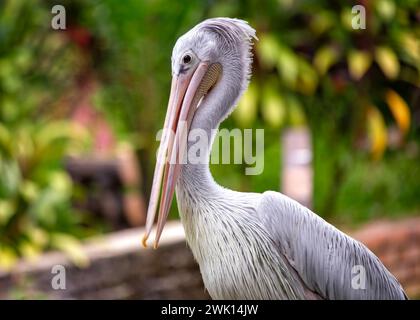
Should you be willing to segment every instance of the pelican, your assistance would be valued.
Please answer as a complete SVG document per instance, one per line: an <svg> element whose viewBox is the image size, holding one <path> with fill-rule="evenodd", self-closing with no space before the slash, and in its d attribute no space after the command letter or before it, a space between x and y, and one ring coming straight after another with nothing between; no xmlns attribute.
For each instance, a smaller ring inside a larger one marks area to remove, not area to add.
<svg viewBox="0 0 420 320"><path fill-rule="evenodd" d="M168 214L175 190L181 220L185 230L186 240L199 266L205 287L213 299L407 299L401 285L374 254L365 246L339 230L299 203L278 192L268 191L261 194L237 192L221 187L212 177L208 163L174 162L161 160L178 156L181 160L192 144L191 140L181 143L182 131L189 133L193 129L204 130L212 143L214 138L212 133L231 112L248 85L251 71L253 39L257 39L253 28L243 20L227 18L213 18L201 22L177 40L172 52L172 85L164 128L174 131L174 135L164 135L160 143L158 160L156 164L143 242L145 248L152 229L160 198L159 211L154 246L157 248ZM211 142L205 157L210 157Z"/></svg>

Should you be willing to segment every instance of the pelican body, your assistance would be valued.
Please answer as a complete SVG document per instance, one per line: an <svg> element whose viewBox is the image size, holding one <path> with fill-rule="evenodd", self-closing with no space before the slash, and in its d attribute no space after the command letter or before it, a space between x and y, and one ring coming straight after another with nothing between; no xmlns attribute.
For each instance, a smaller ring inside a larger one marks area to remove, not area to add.
<svg viewBox="0 0 420 320"><path fill-rule="evenodd" d="M229 114L248 85L252 60L251 50L255 32L245 21L227 18L214 18L203 21L178 39L173 50L172 59L172 86L164 128L172 130L175 134L162 137L153 183L143 243L145 247L151 232L160 199L156 236L154 246L157 247L169 210L175 190L181 219L185 230L186 239L199 266L206 288L213 299L407 299L404 291L399 283L374 254L362 244L345 234L299 203L278 192L268 191L262 194L236 192L218 185L211 175L208 163L186 163L165 161L174 157L182 158L193 144L189 141L182 143L180 136L194 129L204 130L212 142L212 133ZM208 159L211 148L211 143L205 154ZM181 129L180 122L186 123L186 128Z"/></svg>

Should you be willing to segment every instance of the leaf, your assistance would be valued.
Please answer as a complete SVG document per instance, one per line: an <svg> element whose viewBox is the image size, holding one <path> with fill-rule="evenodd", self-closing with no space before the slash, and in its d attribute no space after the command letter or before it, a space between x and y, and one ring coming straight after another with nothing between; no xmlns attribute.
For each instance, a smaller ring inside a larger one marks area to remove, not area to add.
<svg viewBox="0 0 420 320"><path fill-rule="evenodd" d="M297 58L295 54L289 48L285 47L281 47L278 52L277 63L277 70L283 82L290 88L295 88L298 75L299 71L299 66Z"/></svg>
<svg viewBox="0 0 420 320"><path fill-rule="evenodd" d="M370 53L365 51L356 50L352 50L348 55L348 58L349 72L352 78L356 80L360 80L364 75L367 71L371 65L372 61L372 57Z"/></svg>
<svg viewBox="0 0 420 320"><path fill-rule="evenodd" d="M255 120L257 112L257 104L258 94L256 86L254 84L250 84L248 90L244 94L240 100L238 106L235 110L232 115L235 120L240 126L245 127L252 125Z"/></svg>
<svg viewBox="0 0 420 320"><path fill-rule="evenodd" d="M381 47L377 47L375 51L375 59L376 61L387 78L391 79L395 79L398 75L400 70L400 64L398 58L392 49L388 47L383 46Z"/></svg>
<svg viewBox="0 0 420 320"><path fill-rule="evenodd" d="M332 12L323 10L315 15L313 15L311 20L310 23L310 28L315 35L320 35L325 32L329 30L333 27L335 18L333 13Z"/></svg>
<svg viewBox="0 0 420 320"><path fill-rule="evenodd" d="M72 182L68 174L64 171L54 171L49 174L49 180L51 188L55 191L61 194L70 196L72 189Z"/></svg>
<svg viewBox="0 0 420 320"><path fill-rule="evenodd" d="M48 235L46 231L40 228L33 226L28 226L26 232L27 237L37 246L43 248L47 246L48 242Z"/></svg>
<svg viewBox="0 0 420 320"><path fill-rule="evenodd" d="M402 134L406 135L410 127L410 110L408 105L398 93L390 89L386 93L385 98L388 105L393 115Z"/></svg>
<svg viewBox="0 0 420 320"><path fill-rule="evenodd" d="M3 155L10 157L12 154L12 147L13 141L11 133L8 128L0 123L0 156Z"/></svg>
<svg viewBox="0 0 420 320"><path fill-rule="evenodd" d="M411 32L400 32L397 39L400 47L412 61L411 62L420 71L420 37L419 37L415 35Z"/></svg>
<svg viewBox="0 0 420 320"><path fill-rule="evenodd" d="M42 127L34 136L35 143L37 148L36 151L37 156L41 158L61 158L64 153L68 155L74 153L78 153L84 149L89 141L89 134L87 130L81 126L75 123L71 123L67 121L52 121Z"/></svg>
<svg viewBox="0 0 420 320"><path fill-rule="evenodd" d="M36 199L39 195L39 187L33 181L25 180L21 183L20 188L20 192L24 199L29 203L30 203L36 200Z"/></svg>
<svg viewBox="0 0 420 320"><path fill-rule="evenodd" d="M15 195L18 191L22 178L18 163L14 159L10 161L6 161L3 159L1 159L0 164L0 186L7 197L11 197Z"/></svg>
<svg viewBox="0 0 420 320"><path fill-rule="evenodd" d="M12 248L0 245L0 269L2 269L6 271L10 271L17 262L18 258L16 254Z"/></svg>
<svg viewBox="0 0 420 320"><path fill-rule="evenodd" d="M313 94L318 84L318 78L317 74L313 68L305 59L301 58L299 60L299 71L297 88L300 92L304 94L309 95Z"/></svg>
<svg viewBox="0 0 420 320"><path fill-rule="evenodd" d="M342 26L346 29L350 31L358 31L354 29L353 30L352 22L354 15L353 16L351 7L347 6L343 8L340 15L341 21Z"/></svg>
<svg viewBox="0 0 420 320"><path fill-rule="evenodd" d="M305 125L306 123L306 117L302 106L300 102L296 97L290 96L287 99L289 121L292 126L298 126Z"/></svg>
<svg viewBox="0 0 420 320"><path fill-rule="evenodd" d="M261 61L262 65L266 68L272 68L276 65L278 57L279 47L278 43L274 36L270 34L264 34L260 36L260 40L257 44L256 49L258 56Z"/></svg>
<svg viewBox="0 0 420 320"><path fill-rule="evenodd" d="M51 246L62 251L66 253L72 262L77 266L81 268L89 266L89 260L86 254L83 250L80 242L74 237L66 234L60 233L55 233L51 235Z"/></svg>
<svg viewBox="0 0 420 320"><path fill-rule="evenodd" d="M262 116L265 122L270 126L274 128L279 128L283 124L285 117L286 111L286 107L285 102L280 93L271 86L267 86L264 91L263 99L262 104Z"/></svg>
<svg viewBox="0 0 420 320"><path fill-rule="evenodd" d="M387 131L385 123L382 115L379 111L375 106L372 105L367 108L367 122L368 134L370 142L370 151L372 155L373 160L377 160L381 159L386 148L387 142Z"/></svg>
<svg viewBox="0 0 420 320"><path fill-rule="evenodd" d="M390 21L395 15L396 11L396 7L394 1L390 0L376 0L375 3L376 10L381 18L385 21Z"/></svg>
<svg viewBox="0 0 420 320"><path fill-rule="evenodd" d="M19 245L19 251L23 257L29 260L34 260L39 256L41 252L41 248L36 245L36 244L28 242L29 241L22 241Z"/></svg>
<svg viewBox="0 0 420 320"><path fill-rule="evenodd" d="M36 141L39 147L43 148L59 140L70 140L72 137L72 132L73 132L71 124L65 121L54 121L46 124L37 132L36 137Z"/></svg>
<svg viewBox="0 0 420 320"><path fill-rule="evenodd" d="M36 149L34 144L32 131L30 130L31 128L30 128L26 126L20 128L20 129L16 134L15 140L15 144L14 149L15 147L16 152L15 156L26 161L28 161L33 158L35 150Z"/></svg>
<svg viewBox="0 0 420 320"><path fill-rule="evenodd" d="M323 75L328 71L330 67L338 61L339 56L337 50L330 46L325 46L321 48L315 53L313 64L314 62L315 67L321 75Z"/></svg>
<svg viewBox="0 0 420 320"><path fill-rule="evenodd" d="M7 224L11 217L14 215L15 211L15 204L11 201L13 200L0 200L0 226Z"/></svg>

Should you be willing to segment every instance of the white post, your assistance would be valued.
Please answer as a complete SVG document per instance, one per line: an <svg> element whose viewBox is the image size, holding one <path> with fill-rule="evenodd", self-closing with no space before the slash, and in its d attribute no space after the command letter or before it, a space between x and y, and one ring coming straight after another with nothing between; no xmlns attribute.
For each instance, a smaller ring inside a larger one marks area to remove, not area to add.
<svg viewBox="0 0 420 320"><path fill-rule="evenodd" d="M283 171L281 184L282 188L282 193L310 208L312 207L313 172L312 165L312 148L310 132L307 127L293 127L285 130L282 137L283 153Z"/></svg>

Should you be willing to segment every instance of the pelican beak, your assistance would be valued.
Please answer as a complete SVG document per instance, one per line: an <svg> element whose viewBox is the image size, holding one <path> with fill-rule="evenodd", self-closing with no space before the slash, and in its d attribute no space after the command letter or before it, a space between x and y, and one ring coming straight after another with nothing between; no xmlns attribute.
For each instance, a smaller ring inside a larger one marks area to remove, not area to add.
<svg viewBox="0 0 420 320"><path fill-rule="evenodd" d="M214 64L209 67L208 62L200 62L194 71L190 72L182 73L173 76L170 95L163 133L157 157L157 163L155 169L148 210L145 231L142 241L143 246L147 248L147 241L151 233L156 214L159 198L160 196L160 202L158 219L154 247L157 248L162 231L168 216L170 207L173 197L176 183L179 176L181 161L183 161L186 149L187 137L194 114L200 100L216 82L215 71L208 72L214 69ZM221 70L218 66L216 72Z"/></svg>

